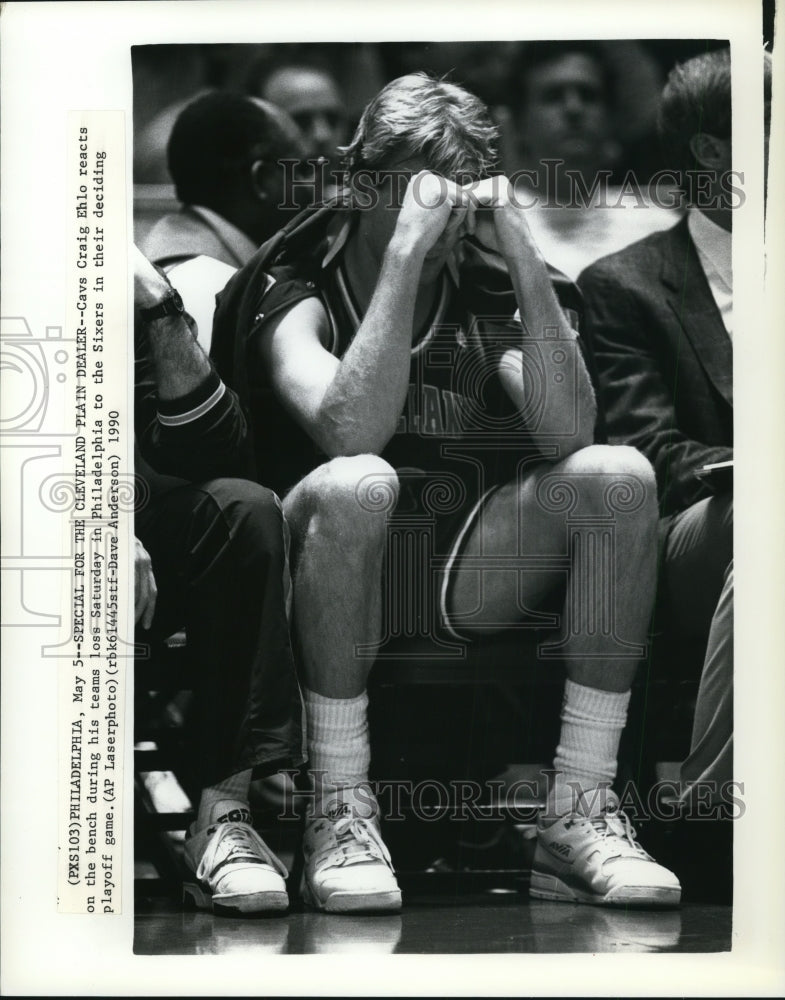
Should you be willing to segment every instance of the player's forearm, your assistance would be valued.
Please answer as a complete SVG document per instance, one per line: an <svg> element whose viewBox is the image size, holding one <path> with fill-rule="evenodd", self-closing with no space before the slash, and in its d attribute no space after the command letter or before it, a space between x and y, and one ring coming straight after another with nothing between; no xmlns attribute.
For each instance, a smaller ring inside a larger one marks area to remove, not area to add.
<svg viewBox="0 0 785 1000"><path fill-rule="evenodd" d="M178 302L180 312L146 320L145 313L170 300L176 301L174 292L165 274L155 266L134 246L131 251L134 281L135 322L139 324L147 343L159 400L171 400L188 395L203 383L211 371L210 363L197 341L191 326L193 322L182 310L182 302Z"/></svg>
<svg viewBox="0 0 785 1000"><path fill-rule="evenodd" d="M326 392L319 409L320 444L331 455L381 452L394 433L404 407L408 389L415 298L422 266L422 256L394 240L386 251L376 288L363 321Z"/></svg>
<svg viewBox="0 0 785 1000"><path fill-rule="evenodd" d="M149 464L159 471L191 480L247 474L249 466L249 444L246 424L237 399L224 385L196 340L188 316L178 315L145 322L136 316L136 418L137 438Z"/></svg>
<svg viewBox="0 0 785 1000"><path fill-rule="evenodd" d="M148 332L150 324L145 324L144 333L137 332L135 367L135 427L138 444L150 466L160 472L193 480L227 476L247 476L250 460L250 444L245 420L237 398L226 387L208 361L207 371L192 390L165 400L159 393Z"/></svg>
<svg viewBox="0 0 785 1000"><path fill-rule="evenodd" d="M159 398L163 400L171 400L188 395L203 383L211 371L210 362L195 338L184 316L167 316L149 323L147 332Z"/></svg>
<svg viewBox="0 0 785 1000"><path fill-rule="evenodd" d="M544 259L526 227L514 230L514 237L500 241L512 281L524 331L524 351L529 340L543 347L538 354L538 361L542 364L545 389L545 405L536 428L532 428L532 438L549 444L558 443L562 457L592 443L597 412L595 395L590 378L577 343L577 335L570 325L554 291ZM552 342L549 333L558 334Z"/></svg>

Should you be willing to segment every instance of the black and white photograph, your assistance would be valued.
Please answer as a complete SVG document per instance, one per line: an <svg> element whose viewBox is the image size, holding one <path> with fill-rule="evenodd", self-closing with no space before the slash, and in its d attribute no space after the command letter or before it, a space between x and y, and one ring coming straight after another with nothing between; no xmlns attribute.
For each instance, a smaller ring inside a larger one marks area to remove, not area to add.
<svg viewBox="0 0 785 1000"><path fill-rule="evenodd" d="M140 460L152 465L149 498L137 515L137 621L156 642L136 679L137 830L137 952L218 952L232 945L317 954L361 941L387 952L723 951L731 947L732 823L744 806L733 769L733 595L732 214L744 195L731 150L731 49L725 40L143 46L134 49L135 427ZM762 50L766 108L771 102L770 54ZM261 930L241 920L276 914Z"/></svg>
<svg viewBox="0 0 785 1000"><path fill-rule="evenodd" d="M4 596L4 763L19 753L6 728L22 690L18 665L29 643L43 684L54 791L46 815L50 912L77 956L97 926L96 952L129 962L128 979L81 970L83 994L148 993L159 967L161 992L461 993L714 993L746 981L752 995L775 995L784 973L772 958L781 922L779 835L765 827L782 778L776 727L776 579L754 554L782 552L783 532L772 520L782 463L758 445L781 432L782 407L769 390L782 357L772 305L776 116L778 24L776 3L719 4L715 23L698 0L669 18L620 19L621 3L541 14L532 2L505 23L506 3L439 31L446 4L423 4L423 24L355 21L301 4L225 4L226 22L206 3L42 4L92 18L83 71L90 81L52 98L63 123L53 146L63 218L50 218L60 306L43 316L22 260L19 157L5 151L3 360ZM4 923L31 926L19 869L5 856ZM309 989L286 977L293 955L329 958ZM28 799L17 765L4 790L4 828ZM4 131L19 142L24 114L4 83ZM113 42L92 67L101 7ZM25 45L48 23L24 3L25 12ZM45 103L41 78L30 91L31 108ZM434 961L419 978L406 957Z"/></svg>

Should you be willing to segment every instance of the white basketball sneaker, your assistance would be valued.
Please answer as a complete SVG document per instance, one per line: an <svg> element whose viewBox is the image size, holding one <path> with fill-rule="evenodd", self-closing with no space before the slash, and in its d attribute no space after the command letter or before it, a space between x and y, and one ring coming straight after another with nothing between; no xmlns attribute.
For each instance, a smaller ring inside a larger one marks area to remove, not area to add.
<svg viewBox="0 0 785 1000"><path fill-rule="evenodd" d="M530 888L530 896L540 899L608 905L671 906L680 904L681 886L674 874L654 861L638 842L630 820L619 808L618 798L610 791L603 796L597 796L586 813L572 812L547 825L539 821Z"/></svg>
<svg viewBox="0 0 785 1000"><path fill-rule="evenodd" d="M381 837L378 824L378 804L369 791L364 791L362 797L355 796L353 788L339 791L325 801L321 815L307 821L303 838L304 868L301 887L302 897L307 906L320 911L332 913L385 912L398 911L401 907L401 893L395 877L389 852Z"/></svg>
<svg viewBox="0 0 785 1000"><path fill-rule="evenodd" d="M213 811L224 812L207 828L190 836L185 843L185 860L197 881L184 883L184 901L190 901L199 909L240 912L246 914L283 911L289 907L285 879L289 873L251 825L251 815L247 808L232 802L233 809Z"/></svg>

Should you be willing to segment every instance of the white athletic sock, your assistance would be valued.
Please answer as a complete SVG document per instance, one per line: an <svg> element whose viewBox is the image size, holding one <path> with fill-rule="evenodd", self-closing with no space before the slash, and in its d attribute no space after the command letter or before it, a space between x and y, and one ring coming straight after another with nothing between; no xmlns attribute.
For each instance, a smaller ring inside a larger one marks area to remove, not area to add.
<svg viewBox="0 0 785 1000"><path fill-rule="evenodd" d="M575 792L569 783L577 784L582 791L589 791L599 786L610 787L617 771L617 757L620 738L626 721L630 692L608 692L574 683L569 678L566 682L561 714L561 733L554 760L554 768L558 773L555 780L553 802L557 813L568 812L574 804Z"/></svg>
<svg viewBox="0 0 785 1000"><path fill-rule="evenodd" d="M367 714L368 697L365 692L354 698L346 699L333 699L305 689L303 693L306 715L309 767L312 772L325 772L323 776L312 779L318 800L328 795L337 788L346 788L367 783L370 760L370 750Z"/></svg>
<svg viewBox="0 0 785 1000"><path fill-rule="evenodd" d="M249 789L252 771L249 769L233 775L216 785L208 787L202 790L194 832L205 829L211 825L221 816L229 813L234 810L238 811L242 810L249 811Z"/></svg>

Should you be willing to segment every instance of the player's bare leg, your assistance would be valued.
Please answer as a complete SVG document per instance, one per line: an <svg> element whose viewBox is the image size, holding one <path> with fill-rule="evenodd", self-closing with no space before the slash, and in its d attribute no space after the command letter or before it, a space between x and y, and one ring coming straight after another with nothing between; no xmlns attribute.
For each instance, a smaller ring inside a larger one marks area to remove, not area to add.
<svg viewBox="0 0 785 1000"><path fill-rule="evenodd" d="M386 534L386 516L394 508L398 486L396 473L387 463L374 455L337 458L317 468L289 492L284 501L284 511L292 533L292 560L294 580L294 616L301 663L308 689L323 696L347 700L363 693L372 661L355 657L355 646L378 640L380 631L382 563Z"/></svg>
<svg viewBox="0 0 785 1000"><path fill-rule="evenodd" d="M575 514L585 518L593 514L613 520L615 553L614 582L614 618L616 635L628 643L641 646L645 641L653 604L656 572L656 488L650 464L636 450L625 447L592 446L578 451L557 464L538 465L519 482L508 483L491 497L479 522L463 550L468 559L511 554L563 557L567 553L568 539L566 503L549 502L549 495L558 497L562 483L579 494L573 502ZM451 616L471 615L471 622L485 628L495 623L515 624L522 618L521 602L534 609L564 576L562 567L522 573L518 595L515 575L509 570L462 568L458 564L452 589ZM601 657L607 646L603 628L595 627L583 608L573 607L577 597L587 600L579 588L568 587L562 625L567 674L574 683L615 693L629 690L639 657L635 654L610 661ZM605 494L612 482L637 484L636 510L615 513L606 503ZM598 588L592 598L598 602L604 597ZM580 626L576 632L568 626L577 621Z"/></svg>
<svg viewBox="0 0 785 1000"><path fill-rule="evenodd" d="M305 683L304 697L307 723L309 767L314 777L314 810L304 833L305 870L303 892L307 904L334 913L398 909L402 901L388 854L379 834L378 807L367 783L370 754L365 686L372 661L355 655L356 646L377 642L380 636L382 564L386 537L386 515L394 508L398 485L394 470L377 456L367 455L335 459L313 471L288 494L283 505L293 537L294 626Z"/></svg>
<svg viewBox="0 0 785 1000"><path fill-rule="evenodd" d="M512 554L571 558L559 649L566 662L567 672L560 739L554 762L557 774L541 824L531 892L542 897L604 903L675 903L681 897L677 879L642 853L624 819L614 814L615 798L608 790L616 772L619 740L626 721L630 687L645 643L655 593L657 508L654 475L649 463L633 448L594 446L578 451L556 465L539 466L519 482L506 485L491 498L464 551L463 569L457 568L449 610L456 625L469 632L471 626L460 622L460 616L469 614L475 626L513 624L522 618L521 604L534 608L563 575L562 569L517 575L505 570L467 568L474 557ZM612 522L612 532L604 531L605 541L613 537L612 556L597 575L582 575L587 566L579 534L569 551L569 513L576 515L573 524ZM609 859L596 845L612 845L618 859L606 870L600 863ZM613 482L622 490L614 511ZM610 613L613 626L604 627Z"/></svg>

